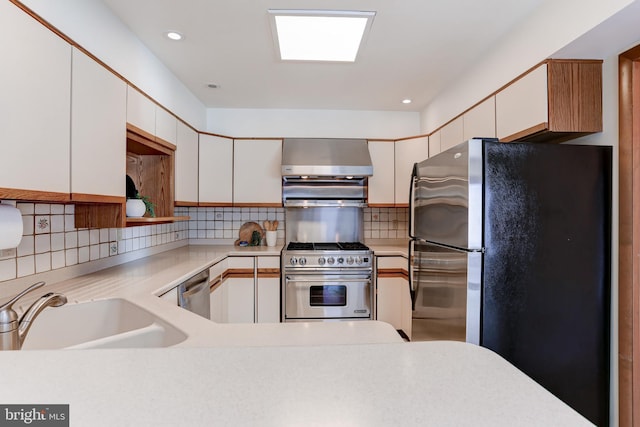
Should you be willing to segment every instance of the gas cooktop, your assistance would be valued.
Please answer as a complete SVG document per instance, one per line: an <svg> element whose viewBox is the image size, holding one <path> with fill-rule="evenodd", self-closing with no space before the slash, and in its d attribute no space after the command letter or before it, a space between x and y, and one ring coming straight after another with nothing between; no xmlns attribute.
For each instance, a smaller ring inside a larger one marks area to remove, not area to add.
<svg viewBox="0 0 640 427"><path fill-rule="evenodd" d="M286 249L291 251L296 250L313 251L311 250L320 251L337 251L341 250L346 251L368 251L369 249L367 246L359 242L290 242Z"/></svg>

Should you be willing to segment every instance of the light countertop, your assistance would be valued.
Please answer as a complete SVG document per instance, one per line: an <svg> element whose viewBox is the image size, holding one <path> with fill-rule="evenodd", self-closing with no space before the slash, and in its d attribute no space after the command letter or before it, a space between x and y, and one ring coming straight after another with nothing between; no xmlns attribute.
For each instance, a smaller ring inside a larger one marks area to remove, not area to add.
<svg viewBox="0 0 640 427"><path fill-rule="evenodd" d="M493 352L469 343L443 342L328 346L138 349L5 352L0 355L0 401L4 404L19 403L70 404L70 425L77 426L304 426L519 426L589 426L586 420Z"/></svg>
<svg viewBox="0 0 640 427"><path fill-rule="evenodd" d="M493 352L471 344L450 342L404 343L390 324L374 321L320 323L216 324L156 297L192 275L229 256L279 256L281 247L239 248L231 246L190 245L47 286L47 290L62 292L73 302L110 298L123 298L144 308L186 333L190 337L174 347L94 350L41 350L0 352L0 403L20 403L70 404L71 425L201 426L218 425L251 426L341 426L433 425L442 426L577 426L590 425L585 419ZM402 245L370 245L378 255L403 256Z"/></svg>

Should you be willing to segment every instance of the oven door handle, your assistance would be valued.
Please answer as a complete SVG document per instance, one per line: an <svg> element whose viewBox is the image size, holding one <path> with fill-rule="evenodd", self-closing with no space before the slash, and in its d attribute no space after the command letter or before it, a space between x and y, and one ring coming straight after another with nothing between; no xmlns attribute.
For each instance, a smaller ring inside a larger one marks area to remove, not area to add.
<svg viewBox="0 0 640 427"><path fill-rule="evenodd" d="M371 278L367 278L363 277L364 278L341 279L319 278L307 278L296 276L297 277L285 276L285 280L291 282L329 282L333 283L337 282L339 283L350 282L354 282L354 281L371 283Z"/></svg>

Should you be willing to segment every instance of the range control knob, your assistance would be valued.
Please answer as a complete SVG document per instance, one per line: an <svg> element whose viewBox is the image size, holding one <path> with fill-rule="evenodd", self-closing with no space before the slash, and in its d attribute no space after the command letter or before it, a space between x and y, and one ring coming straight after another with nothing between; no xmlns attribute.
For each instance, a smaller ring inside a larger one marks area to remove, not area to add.
<svg viewBox="0 0 640 427"><path fill-rule="evenodd" d="M305 265L307 261L305 257L300 257L299 260L299 265L303 266L304 265Z"/></svg>
<svg viewBox="0 0 640 427"><path fill-rule="evenodd" d="M362 258L359 256L357 256L355 260L356 264L362 264Z"/></svg>
<svg viewBox="0 0 640 427"><path fill-rule="evenodd" d="M329 265L333 265L335 263L335 259L333 257L329 257L327 260L327 262Z"/></svg>
<svg viewBox="0 0 640 427"><path fill-rule="evenodd" d="M318 260L318 264L322 266L323 265L327 262L326 261L324 257L320 257Z"/></svg>
<svg viewBox="0 0 640 427"><path fill-rule="evenodd" d="M350 256L349 256L346 261L348 263L346 264L352 265L354 262L354 258Z"/></svg>
<svg viewBox="0 0 640 427"><path fill-rule="evenodd" d="M298 261L299 260L295 257L291 257L290 260L290 264L293 265L297 265Z"/></svg>
<svg viewBox="0 0 640 427"><path fill-rule="evenodd" d="M343 264L344 263L344 259L343 257L339 257L337 260L338 265L339 264Z"/></svg>

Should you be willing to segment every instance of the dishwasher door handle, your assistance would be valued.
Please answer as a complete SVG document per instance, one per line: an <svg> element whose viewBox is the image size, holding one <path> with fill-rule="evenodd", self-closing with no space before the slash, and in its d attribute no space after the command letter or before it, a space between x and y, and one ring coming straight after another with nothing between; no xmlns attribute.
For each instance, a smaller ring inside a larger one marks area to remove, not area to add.
<svg viewBox="0 0 640 427"><path fill-rule="evenodd" d="M193 295L197 294L203 291L205 287L209 286L208 280L203 280L205 281L199 282L197 283L187 288L186 288L184 292L182 292L183 297L189 297Z"/></svg>

